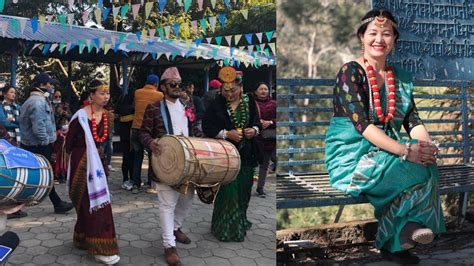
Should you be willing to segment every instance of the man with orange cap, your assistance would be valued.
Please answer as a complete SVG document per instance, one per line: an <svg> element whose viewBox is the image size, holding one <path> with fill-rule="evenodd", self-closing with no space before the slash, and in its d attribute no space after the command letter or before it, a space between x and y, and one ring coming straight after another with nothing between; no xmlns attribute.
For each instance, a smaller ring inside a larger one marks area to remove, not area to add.
<svg viewBox="0 0 474 266"><path fill-rule="evenodd" d="M160 151L157 143L159 138L167 134L176 135L188 136L192 135L192 128L195 117L189 114L189 109L193 106L186 106L180 98L182 94L181 85L181 77L176 67L171 67L166 69L161 77L160 89L164 92L165 98L164 100L147 106L143 118L143 122L140 131L140 139L145 148L152 150L151 159L155 156L160 156ZM180 261L176 249L176 241L187 244L192 242L181 230L183 222L192 203L194 192L194 186L189 183L182 184L177 186L169 186L159 182L153 172L151 177L155 182L158 198L158 203L162 233L163 243L166 262L170 265L179 265Z"/></svg>

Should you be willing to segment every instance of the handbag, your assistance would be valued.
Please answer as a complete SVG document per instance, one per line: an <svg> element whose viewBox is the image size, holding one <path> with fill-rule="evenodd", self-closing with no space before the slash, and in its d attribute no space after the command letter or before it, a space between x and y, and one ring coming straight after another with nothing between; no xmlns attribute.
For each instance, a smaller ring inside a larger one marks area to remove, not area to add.
<svg viewBox="0 0 474 266"><path fill-rule="evenodd" d="M263 139L268 139L275 140L276 138L276 128L266 128L268 129L264 129L261 131L261 135Z"/></svg>

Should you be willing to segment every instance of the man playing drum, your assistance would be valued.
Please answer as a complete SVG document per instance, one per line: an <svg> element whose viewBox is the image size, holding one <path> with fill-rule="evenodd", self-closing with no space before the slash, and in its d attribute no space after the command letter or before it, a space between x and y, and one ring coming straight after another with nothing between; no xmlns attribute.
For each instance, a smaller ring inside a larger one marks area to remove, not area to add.
<svg viewBox="0 0 474 266"><path fill-rule="evenodd" d="M181 77L176 67L170 67L164 71L161 80L160 87L165 95L165 100L148 105L145 111L142 125L140 131L140 139L145 148L152 150L151 160L155 156L160 156L160 152L158 143L158 139L167 134L172 135L190 136L192 130L193 114L189 116L189 106L185 106L180 99L181 93ZM194 193L194 186L188 182L175 186L169 186L159 182L153 172L152 178L155 182L158 198L158 204L161 224L163 233L162 234L166 262L170 265L179 265L180 261L176 249L176 241L187 244L192 242L181 230L181 226L189 208L191 206Z"/></svg>

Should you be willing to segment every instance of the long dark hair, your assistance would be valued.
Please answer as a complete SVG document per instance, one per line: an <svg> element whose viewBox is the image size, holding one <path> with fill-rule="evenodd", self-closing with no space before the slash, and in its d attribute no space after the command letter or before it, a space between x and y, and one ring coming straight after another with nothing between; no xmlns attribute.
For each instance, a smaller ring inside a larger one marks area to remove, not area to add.
<svg viewBox="0 0 474 266"><path fill-rule="evenodd" d="M4 87L3 86L1 90L3 95L4 97L12 87L14 89L16 90L15 86L13 86L9 84L5 84Z"/></svg>
<svg viewBox="0 0 474 266"><path fill-rule="evenodd" d="M383 9L373 9L365 14L360 21L364 21L366 19L378 16L381 16L386 18L391 21L396 25L397 23L394 17L390 11ZM370 22L368 22L359 26L357 30L357 35L358 37L364 34L367 29L367 27ZM397 41L399 37L399 33L397 29L397 28L392 25L393 30L395 37L395 42Z"/></svg>

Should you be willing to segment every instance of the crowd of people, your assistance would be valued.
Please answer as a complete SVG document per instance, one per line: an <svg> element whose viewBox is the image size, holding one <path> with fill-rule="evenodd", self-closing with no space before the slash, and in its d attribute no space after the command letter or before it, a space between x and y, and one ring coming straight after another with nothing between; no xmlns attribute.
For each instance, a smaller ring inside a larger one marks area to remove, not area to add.
<svg viewBox="0 0 474 266"><path fill-rule="evenodd" d="M192 243L181 228L192 203L194 191L198 191L199 198L207 203L214 203L213 217L210 226L212 234L220 241L243 241L252 224L246 217L255 173L259 173L256 195L265 197L264 185L271 158L276 165L275 152L276 103L269 95L270 86L263 82L256 84L253 93L244 93L243 82L243 73L231 67L225 67L220 70L218 78L209 82L209 90L202 98L194 94L194 83L182 79L177 67L169 67L159 76L155 74L148 75L143 88L132 90L121 97L115 108L111 108L109 87L103 81L93 80L87 87L87 102L73 114L68 104L61 100L61 91L53 89L59 83L46 73L40 73L34 78L28 99L20 105L16 101L16 87L7 85L2 89L3 99L0 109L0 130L2 138L26 150L45 156L53 166L57 185L67 183L71 203L62 200L53 187L49 196L56 213L65 213L74 208L77 215L73 238L75 248L87 250L97 261L106 264L115 264L120 260L110 200L111 196L107 179L111 171L110 160L114 121L118 123L122 161L123 189L135 194L143 192L156 193L166 262L170 265L179 265L180 261L176 247L176 242L187 244ZM188 182L174 186L166 185L156 176L150 163L146 183L142 178L141 168L146 153L150 162L154 156L162 155L158 140L165 135L224 139L234 144L241 158L241 167L235 180L216 189L210 189ZM25 211L20 210L7 216L11 219L27 216ZM207 192L207 201L202 197Z"/></svg>

